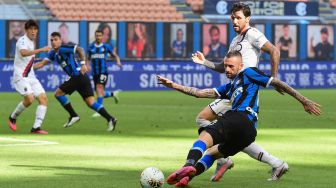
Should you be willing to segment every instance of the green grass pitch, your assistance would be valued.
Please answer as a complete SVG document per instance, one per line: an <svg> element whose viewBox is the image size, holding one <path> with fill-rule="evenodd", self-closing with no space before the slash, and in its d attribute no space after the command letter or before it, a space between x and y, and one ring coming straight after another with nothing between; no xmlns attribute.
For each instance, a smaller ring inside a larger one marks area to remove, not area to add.
<svg viewBox="0 0 336 188"><path fill-rule="evenodd" d="M14 133L7 127L7 119L10 112L14 109L21 97L16 93L0 93L0 187L27 188L82 188L86 187L101 188L133 188L140 187L139 180L141 171L148 166L155 166L162 170L166 176L183 165L189 148L197 137L197 127L194 120L198 112L212 100L198 99L172 91L162 91L158 92L121 92L120 103L116 105L111 99L104 100L104 104L108 111L113 113L119 120L115 133L106 132L106 121L102 118L91 118L93 111L86 107L77 93L69 97L75 109L81 117L81 122L68 129L62 127L69 117L50 92L48 110L43 127L51 134L47 135L33 135L29 133L34 120L36 103L22 114L18 120L18 131ZM221 182L214 183L209 181L214 168L195 178L189 185L193 188L214 187L229 188L236 187L253 188L268 187L277 188L300 187L306 188L327 187L336 187L336 90L300 90L304 95L316 101L322 105L323 115L319 117L313 117L305 112L300 104L288 95L282 96L274 91L264 89L260 94L260 120L258 126L258 134L256 142L274 155L288 162L290 170L279 182L267 182L269 166L249 158L246 154L240 153L233 157L236 166L227 172ZM54 145L34 145L28 140L58 142ZM166 184L165 187L173 187Z"/></svg>

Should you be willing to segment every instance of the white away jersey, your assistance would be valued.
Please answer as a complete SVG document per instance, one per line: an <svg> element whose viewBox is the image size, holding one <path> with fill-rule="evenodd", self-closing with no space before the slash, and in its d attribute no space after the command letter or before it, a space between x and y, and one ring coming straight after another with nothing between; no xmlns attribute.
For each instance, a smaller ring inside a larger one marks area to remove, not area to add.
<svg viewBox="0 0 336 188"><path fill-rule="evenodd" d="M30 51L34 50L35 45L33 41L28 38L27 35L25 35L18 39L18 40L16 44L16 48L14 62L14 79L18 79L24 77L34 77L35 79L34 69L33 71L33 66L35 55L27 56L25 57L21 56L20 50L25 49Z"/></svg>
<svg viewBox="0 0 336 188"><path fill-rule="evenodd" d="M229 52L235 50L240 52L242 56L244 65L244 68L251 67L257 67L259 61L259 57L261 53L261 49L264 44L268 41L264 34L262 33L258 30L255 28L251 27L244 33L242 33L236 36L232 41L229 48Z"/></svg>

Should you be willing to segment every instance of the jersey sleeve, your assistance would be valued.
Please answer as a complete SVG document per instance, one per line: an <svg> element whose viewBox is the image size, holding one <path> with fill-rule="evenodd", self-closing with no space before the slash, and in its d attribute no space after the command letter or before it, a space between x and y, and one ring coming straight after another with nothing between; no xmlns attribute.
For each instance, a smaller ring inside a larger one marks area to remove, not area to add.
<svg viewBox="0 0 336 188"><path fill-rule="evenodd" d="M264 87L268 87L270 84L273 78L267 75L258 69L259 68L253 67L249 67L251 68L246 68L244 71L244 75L248 77L248 78L251 82Z"/></svg>
<svg viewBox="0 0 336 188"><path fill-rule="evenodd" d="M28 45L27 41L23 40L23 38L20 38L20 40L18 40L17 45L16 43L17 48L19 51L23 49L28 49Z"/></svg>
<svg viewBox="0 0 336 188"><path fill-rule="evenodd" d="M265 35L255 28L251 28L247 33L249 42L255 47L259 49L261 49L265 43L269 41L268 40L265 36Z"/></svg>
<svg viewBox="0 0 336 188"><path fill-rule="evenodd" d="M221 99L225 98L228 98L227 94L231 86L231 83L227 83L229 84L226 84L216 88L214 88L215 91L219 97L217 98L223 98Z"/></svg>
<svg viewBox="0 0 336 188"><path fill-rule="evenodd" d="M109 54L112 56L114 55L113 52L113 47L111 45L107 44L105 44L105 46Z"/></svg>
<svg viewBox="0 0 336 188"><path fill-rule="evenodd" d="M88 59L92 59L91 58L92 53L91 52L92 46L91 44L87 50Z"/></svg>
<svg viewBox="0 0 336 188"><path fill-rule="evenodd" d="M62 45L59 50L59 53L74 54L75 54L77 46L78 45Z"/></svg>
<svg viewBox="0 0 336 188"><path fill-rule="evenodd" d="M54 61L54 52L55 54L54 50L50 50L52 51L49 51L47 55L44 59L50 61L50 62Z"/></svg>

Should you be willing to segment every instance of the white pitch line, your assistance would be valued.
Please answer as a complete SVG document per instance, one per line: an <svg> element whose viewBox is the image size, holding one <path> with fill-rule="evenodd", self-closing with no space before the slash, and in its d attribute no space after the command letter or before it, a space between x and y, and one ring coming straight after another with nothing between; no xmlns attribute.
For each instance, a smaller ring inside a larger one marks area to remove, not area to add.
<svg viewBox="0 0 336 188"><path fill-rule="evenodd" d="M0 137L0 147L5 146L32 146L36 145L34 146L41 145L49 145L58 144L58 142L45 141L37 140L18 139L14 138L6 138ZM1 144L1 141L8 141L17 142L21 142L17 144ZM23 142L25 142L26 143L22 143Z"/></svg>

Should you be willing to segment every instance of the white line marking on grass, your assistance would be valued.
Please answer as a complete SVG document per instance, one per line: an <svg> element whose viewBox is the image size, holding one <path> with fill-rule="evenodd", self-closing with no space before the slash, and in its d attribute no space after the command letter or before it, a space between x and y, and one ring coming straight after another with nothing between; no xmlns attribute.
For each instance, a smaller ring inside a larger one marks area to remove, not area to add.
<svg viewBox="0 0 336 188"><path fill-rule="evenodd" d="M32 146L45 145L49 145L60 144L57 142L46 141L38 140L32 140L22 139L10 138L6 138L0 137L0 147L5 146ZM9 141L14 142L18 142L20 143L6 144L1 144L1 141Z"/></svg>

